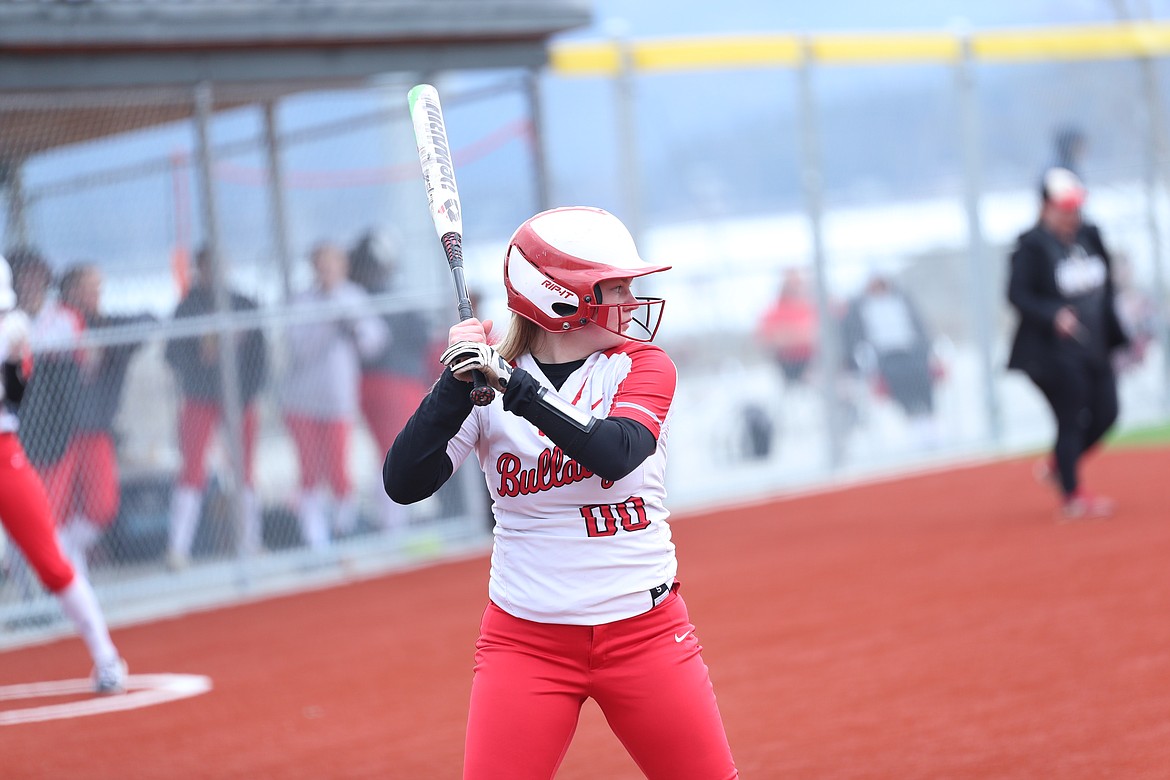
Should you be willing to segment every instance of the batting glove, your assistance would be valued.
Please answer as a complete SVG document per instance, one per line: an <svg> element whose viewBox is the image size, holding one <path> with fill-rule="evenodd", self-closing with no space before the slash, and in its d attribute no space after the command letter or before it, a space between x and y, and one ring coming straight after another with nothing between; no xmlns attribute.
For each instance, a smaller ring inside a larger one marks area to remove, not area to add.
<svg viewBox="0 0 1170 780"><path fill-rule="evenodd" d="M440 361L450 369L457 379L466 382L474 381L472 372L477 370L482 372L489 386L500 391L505 390L511 377L512 367L492 346L481 342L461 341L453 344L441 355Z"/></svg>

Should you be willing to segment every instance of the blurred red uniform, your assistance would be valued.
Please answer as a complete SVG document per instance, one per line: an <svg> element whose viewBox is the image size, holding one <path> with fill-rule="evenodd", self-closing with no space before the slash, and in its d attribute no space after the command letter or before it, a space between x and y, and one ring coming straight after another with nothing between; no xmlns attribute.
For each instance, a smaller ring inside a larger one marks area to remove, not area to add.
<svg viewBox="0 0 1170 780"><path fill-rule="evenodd" d="M809 299L802 273L794 268L786 273L780 296L763 314L757 326L756 335L758 342L770 352L778 363L787 381L797 382L803 379L814 356L817 338L817 312L814 302Z"/></svg>

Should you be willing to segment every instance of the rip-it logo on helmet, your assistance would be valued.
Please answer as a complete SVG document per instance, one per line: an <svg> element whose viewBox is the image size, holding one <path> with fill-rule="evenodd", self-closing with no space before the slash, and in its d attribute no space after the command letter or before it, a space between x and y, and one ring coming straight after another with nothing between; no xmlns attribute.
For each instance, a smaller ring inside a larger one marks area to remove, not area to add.
<svg viewBox="0 0 1170 780"><path fill-rule="evenodd" d="M571 292L551 281L547 279L542 282L542 286L565 299L571 299L574 297Z"/></svg>
<svg viewBox="0 0 1170 780"><path fill-rule="evenodd" d="M577 206L552 209L536 215L523 223L511 238L505 258L504 272L508 309L549 331L556 332L575 330L591 323L635 341L650 342L660 326L665 301L661 298L637 297L634 302L605 303L599 299L601 282L609 280L641 277L669 269L670 265L652 265L642 259L628 230L615 216L601 209ZM610 324L611 309L630 313L632 318L618 318L623 324L616 326Z"/></svg>

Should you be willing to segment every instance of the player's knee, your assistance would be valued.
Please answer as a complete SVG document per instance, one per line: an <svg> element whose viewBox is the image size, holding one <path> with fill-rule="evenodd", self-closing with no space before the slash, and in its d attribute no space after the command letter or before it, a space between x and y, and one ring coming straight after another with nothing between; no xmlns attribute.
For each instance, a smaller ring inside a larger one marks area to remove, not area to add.
<svg viewBox="0 0 1170 780"><path fill-rule="evenodd" d="M34 568L39 578L48 592L55 594L64 591L73 581L75 573L70 563L62 556L59 560L39 562Z"/></svg>

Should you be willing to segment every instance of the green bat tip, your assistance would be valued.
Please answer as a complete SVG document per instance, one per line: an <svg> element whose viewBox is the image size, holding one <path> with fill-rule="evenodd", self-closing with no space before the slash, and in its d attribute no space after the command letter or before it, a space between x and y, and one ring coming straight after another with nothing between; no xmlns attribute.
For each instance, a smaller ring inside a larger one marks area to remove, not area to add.
<svg viewBox="0 0 1170 780"><path fill-rule="evenodd" d="M418 84L410 89L408 93L408 101L412 106L423 91L429 89L433 89L432 85L428 84Z"/></svg>

